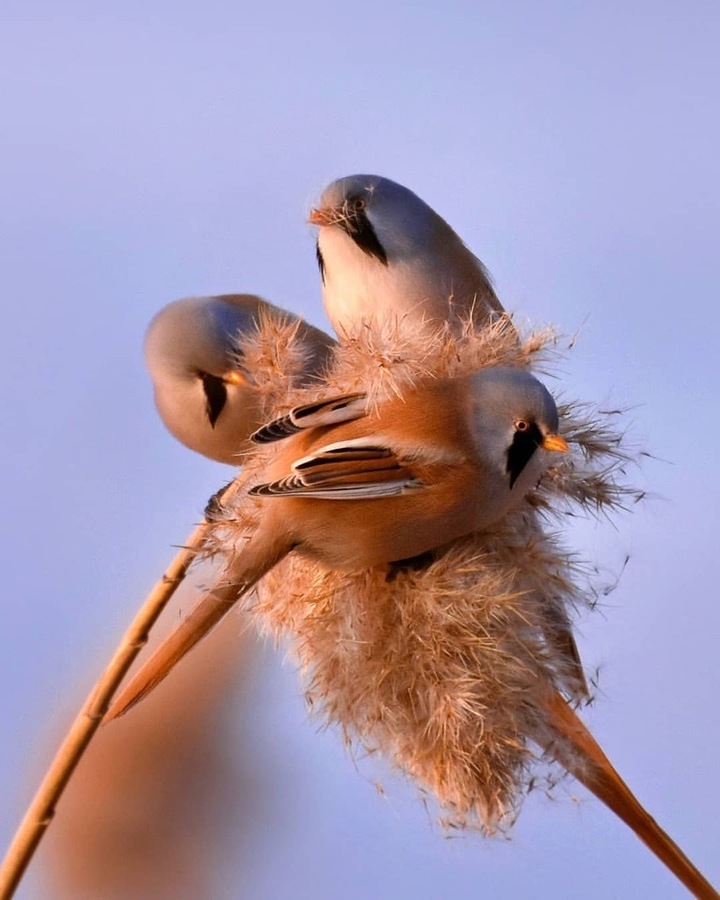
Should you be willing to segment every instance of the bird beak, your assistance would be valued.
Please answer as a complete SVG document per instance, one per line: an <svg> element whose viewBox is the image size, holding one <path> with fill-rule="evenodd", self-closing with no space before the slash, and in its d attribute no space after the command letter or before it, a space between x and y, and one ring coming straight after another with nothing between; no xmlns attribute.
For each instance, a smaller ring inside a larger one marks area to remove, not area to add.
<svg viewBox="0 0 720 900"><path fill-rule="evenodd" d="M337 223L338 219L338 213L336 209L330 208L313 208L308 218L308 223L319 226L328 226Z"/></svg>
<svg viewBox="0 0 720 900"><path fill-rule="evenodd" d="M247 381L243 374L236 370L232 370L222 375L222 380L227 383L235 385L245 385Z"/></svg>
<svg viewBox="0 0 720 900"><path fill-rule="evenodd" d="M547 434L544 438L541 444L542 448L549 451L560 452L568 452L570 448L566 440L557 434Z"/></svg>

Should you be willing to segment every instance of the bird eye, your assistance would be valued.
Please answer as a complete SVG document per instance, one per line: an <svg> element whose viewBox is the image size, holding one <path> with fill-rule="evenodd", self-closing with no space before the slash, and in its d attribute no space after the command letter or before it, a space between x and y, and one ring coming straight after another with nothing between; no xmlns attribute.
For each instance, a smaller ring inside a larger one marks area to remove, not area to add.
<svg viewBox="0 0 720 900"><path fill-rule="evenodd" d="M528 420L520 419L515 422L515 430L519 432L526 432L530 427Z"/></svg>
<svg viewBox="0 0 720 900"><path fill-rule="evenodd" d="M364 210L366 206L366 202L363 198L357 197L353 202L353 207L356 212L360 212Z"/></svg>

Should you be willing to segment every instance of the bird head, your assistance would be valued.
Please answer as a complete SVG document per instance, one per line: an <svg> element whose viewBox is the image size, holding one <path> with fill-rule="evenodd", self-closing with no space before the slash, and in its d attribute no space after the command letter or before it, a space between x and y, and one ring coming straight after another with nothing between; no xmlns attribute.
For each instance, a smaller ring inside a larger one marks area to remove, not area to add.
<svg viewBox="0 0 720 900"><path fill-rule="evenodd" d="M556 403L546 387L526 370L507 367L487 367L473 375L475 440L483 450L488 465L496 470L501 468L509 489L523 495L536 483L551 463L554 454L569 452L569 447L566 440L558 434L559 418Z"/></svg>
<svg viewBox="0 0 720 900"><path fill-rule="evenodd" d="M428 249L437 235L455 233L428 205L409 189L389 179L374 175L353 175L336 180L325 189L317 205L310 213L309 222L320 227L321 233L318 243L320 260L322 256L323 229L338 229L354 244L358 252L372 258L379 264L386 266Z"/></svg>

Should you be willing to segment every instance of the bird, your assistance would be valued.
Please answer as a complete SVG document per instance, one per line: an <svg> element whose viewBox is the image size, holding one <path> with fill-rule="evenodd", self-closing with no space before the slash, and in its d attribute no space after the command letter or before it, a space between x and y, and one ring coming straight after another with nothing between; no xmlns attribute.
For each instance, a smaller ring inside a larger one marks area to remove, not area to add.
<svg viewBox="0 0 720 900"><path fill-rule="evenodd" d="M571 449L559 431L559 418L555 401L542 383L526 370L489 366L463 377L421 379L400 394L372 404L365 393L343 395L300 406L255 431L252 442L276 452L263 464L240 475L241 484L258 505L254 531L236 540L224 578L210 590L118 695L103 719L106 723L124 714L158 685L178 663L264 575L290 553L299 553L330 568L350 571L379 566L410 565L428 551L439 551L463 536L490 528L526 497L557 456ZM562 692L549 680L537 687L541 717L530 735L546 756L562 765L623 820L694 895L702 900L718 900L719 895L684 853L640 804Z"/></svg>
<svg viewBox="0 0 720 900"><path fill-rule="evenodd" d="M326 312L338 336L350 335L361 323L392 324L404 328L411 326L431 331L448 323L455 333L461 333L469 320L478 328L504 313L485 266L467 247L446 221L411 190L387 178L375 175L354 175L334 180L323 192L307 221L319 227L316 251Z"/></svg>
<svg viewBox="0 0 720 900"><path fill-rule="evenodd" d="M554 457L570 448L558 431L558 410L549 390L528 371L506 367L487 367L468 375L451 378L423 378L398 395L372 404L365 393L338 396L297 407L258 430L252 437L256 445L276 444L276 452L263 467L247 476L258 480L247 491L260 506L256 529L232 560L222 582L206 596L149 659L116 700L106 718L115 719L153 689L185 655L265 573L292 551L311 558L334 570L351 571L409 561L465 535L488 528L519 503L538 482Z"/></svg>
<svg viewBox="0 0 720 900"><path fill-rule="evenodd" d="M219 462L239 466L250 436L263 422L263 398L258 383L258 374L244 356L249 342L256 338L263 322L271 321L281 329L286 327L285 338L298 353L288 354L280 363L287 366L299 385L320 376L329 362L335 342L327 334L294 315L252 294L227 294L223 295L185 298L169 303L155 315L148 328L145 339L145 361L153 383L156 407L165 426L182 443L194 451Z"/></svg>

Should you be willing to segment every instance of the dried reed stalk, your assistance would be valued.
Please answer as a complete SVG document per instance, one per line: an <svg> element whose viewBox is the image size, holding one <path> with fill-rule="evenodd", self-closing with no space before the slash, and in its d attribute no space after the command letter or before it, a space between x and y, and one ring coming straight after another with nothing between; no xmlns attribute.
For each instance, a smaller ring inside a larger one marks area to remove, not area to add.
<svg viewBox="0 0 720 900"><path fill-rule="evenodd" d="M122 639L111 660L88 697L57 752L16 833L0 866L0 900L12 897L44 834L53 819L56 805L88 745L99 727L114 695L131 665L147 641L150 630L184 578L191 564L204 549L212 526L206 519L195 530L147 597ZM284 409L282 400L292 389L296 376L304 370L307 349L298 337L298 323L279 321L263 316L258 323L260 327L253 344L245 347L245 364L256 376L255 383L261 404L268 410ZM224 490L223 498L226 503L240 487L236 482Z"/></svg>
<svg viewBox="0 0 720 900"><path fill-rule="evenodd" d="M147 641L150 630L184 578L190 566L204 546L208 532L208 524L205 520L196 528L148 595L120 642L110 662L101 675L72 724L48 769L12 841L0 868L0 900L9 900L13 895L45 832L54 817L56 806L86 749L100 725L112 698L134 660Z"/></svg>
<svg viewBox="0 0 720 900"><path fill-rule="evenodd" d="M56 819L43 840L36 863L47 895L55 900L151 898L155 900L191 900L222 895L229 867L248 867L256 830L266 824L265 815L276 799L271 774L256 754L257 735L253 728L257 703L257 678L252 674L259 662L254 635L230 615L169 680L117 728L99 729L59 804ZM161 640L214 574L211 567L194 566L158 624L153 628L147 651ZM242 741L230 740L234 721L239 715L245 723Z"/></svg>

